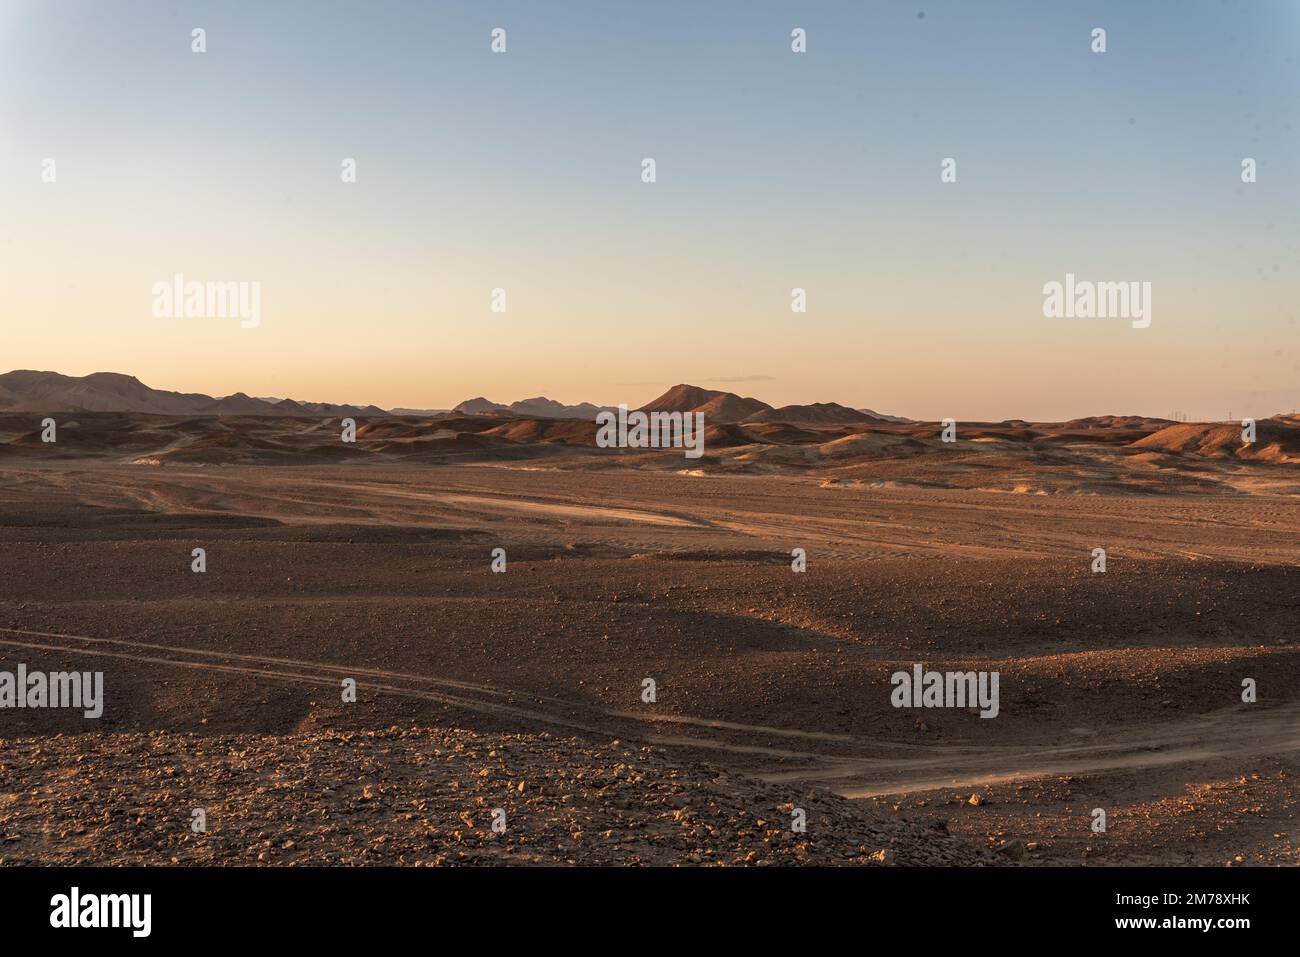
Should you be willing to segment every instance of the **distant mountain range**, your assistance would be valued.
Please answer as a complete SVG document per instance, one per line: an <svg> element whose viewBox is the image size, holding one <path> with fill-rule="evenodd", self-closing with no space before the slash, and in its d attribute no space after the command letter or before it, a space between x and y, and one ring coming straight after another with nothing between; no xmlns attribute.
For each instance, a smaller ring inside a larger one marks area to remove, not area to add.
<svg viewBox="0 0 1300 957"><path fill-rule="evenodd" d="M733 393L711 390L686 384L679 384L640 408L644 411L685 412L699 412L704 414L706 422L723 423L757 422L808 425L827 425L885 423L905 423L911 421L903 418L882 416L869 410L857 410L835 403L816 403L808 405L791 405L775 408L757 399L739 396Z"/></svg>
<svg viewBox="0 0 1300 957"><path fill-rule="evenodd" d="M121 412L173 415L263 414L286 415L385 415L386 411L372 405L359 406L331 403L259 398L240 393L218 398L198 393L183 393L153 389L132 376L117 373L101 372L79 377L66 376L52 372L18 370L0 375L0 412L59 412L66 411Z"/></svg>
<svg viewBox="0 0 1300 957"><path fill-rule="evenodd" d="M481 396L460 402L452 411L463 414L512 414L525 416L551 418L594 419L595 415L604 408L586 402L575 405L567 405L545 397L538 397L516 401L507 405L493 402Z"/></svg>
<svg viewBox="0 0 1300 957"><path fill-rule="evenodd" d="M53 372L19 370L0 375L0 412L127 412L168 415L443 415L446 410L400 408L388 411L373 405L355 405L250 396L241 392L222 397L153 389L133 376L105 371L75 378ZM881 423L910 423L909 419L828 403L774 407L757 399L681 383L640 408L648 412L701 412L710 424L753 422L821 426ZM610 407L584 402L572 406L542 396L501 404L480 396L458 404L451 412L463 415L510 416L593 421L599 412Z"/></svg>
<svg viewBox="0 0 1300 957"><path fill-rule="evenodd" d="M699 412L710 423L773 422L808 425L835 425L855 423L908 423L913 421L902 417L880 415L870 410L857 410L835 403L817 403L809 405L793 405L775 408L757 399L680 383L639 409L648 412ZM597 413L607 408L589 403L566 405L544 397L522 400L505 405L478 396L458 404L453 411L471 415L489 415L510 414L533 417L592 420Z"/></svg>

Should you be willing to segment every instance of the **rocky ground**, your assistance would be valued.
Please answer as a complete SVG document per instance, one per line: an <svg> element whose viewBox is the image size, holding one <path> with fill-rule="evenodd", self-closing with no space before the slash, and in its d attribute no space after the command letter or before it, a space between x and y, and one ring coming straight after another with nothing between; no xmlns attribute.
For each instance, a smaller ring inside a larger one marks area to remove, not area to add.
<svg viewBox="0 0 1300 957"><path fill-rule="evenodd" d="M911 822L900 814L845 800L821 789L764 784L702 764L674 762L660 750L612 741L599 746L544 734L482 734L462 729L392 728L359 732L325 731L284 736L109 733L0 741L0 864L418 865L455 864L727 865L977 865L999 858L933 824ZM204 809L207 830L197 834L192 827L194 809ZM792 827L796 807L805 811L806 831L798 834ZM504 811L504 832L493 830L495 810Z"/></svg>

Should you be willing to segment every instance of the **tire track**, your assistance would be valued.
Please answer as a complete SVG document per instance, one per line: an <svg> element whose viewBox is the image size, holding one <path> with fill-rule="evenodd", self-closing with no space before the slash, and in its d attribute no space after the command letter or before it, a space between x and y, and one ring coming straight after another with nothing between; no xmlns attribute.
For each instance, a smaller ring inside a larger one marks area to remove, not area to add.
<svg viewBox="0 0 1300 957"><path fill-rule="evenodd" d="M1254 754L1300 752L1300 701L1254 714L1238 708L1160 726L1104 743L1086 743L1044 747L912 744L862 738L850 735L668 714L642 714L445 678L323 662L2 627L2 646L95 657L302 684L336 687L340 677L358 677L360 688L493 716L666 747L726 754L744 763L743 772L770 783L800 782L821 785L847 798L865 798L1022 781L1051 776L1163 767ZM925 757L859 756L815 750L816 745L924 752ZM660 724L688 728L697 735L663 734L653 729ZM788 739L794 747L754 744L755 737ZM544 710L515 704L516 697L545 702L555 707Z"/></svg>
<svg viewBox="0 0 1300 957"><path fill-rule="evenodd" d="M184 668L192 670L251 676L288 682L332 686L339 678L368 675L408 681L426 681L438 684L454 684L443 680L361 668L357 669L289 659L264 659L254 656L161 646L115 639L104 639L0 628L0 632L52 637L108 645L127 645L131 647L221 659L274 662L285 666L309 669L294 671L273 667L262 667L207 661L192 661L106 648L90 648L46 641L24 641L0 638L0 645L44 651L103 657L140 663ZM561 726L604 736L608 731L595 725L568 717L498 701L486 701L442 691L428 690L371 681L358 687L494 715L504 715L555 726ZM511 692L460 683L465 690L501 697L511 697Z"/></svg>

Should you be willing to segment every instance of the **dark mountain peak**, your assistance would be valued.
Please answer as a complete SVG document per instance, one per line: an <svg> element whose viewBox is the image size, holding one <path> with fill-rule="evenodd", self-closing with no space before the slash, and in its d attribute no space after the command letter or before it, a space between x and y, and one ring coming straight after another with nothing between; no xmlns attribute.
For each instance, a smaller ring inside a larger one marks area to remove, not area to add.
<svg viewBox="0 0 1300 957"><path fill-rule="evenodd" d="M673 386L657 398L639 408L643 411L650 411L682 412L691 411L717 397L730 394L717 390L708 389L688 384L683 383Z"/></svg>

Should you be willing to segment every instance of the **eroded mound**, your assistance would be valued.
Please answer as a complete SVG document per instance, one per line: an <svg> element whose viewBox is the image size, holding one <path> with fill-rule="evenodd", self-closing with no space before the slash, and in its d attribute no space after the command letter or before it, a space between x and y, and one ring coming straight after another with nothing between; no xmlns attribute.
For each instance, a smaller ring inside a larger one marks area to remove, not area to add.
<svg viewBox="0 0 1300 957"><path fill-rule="evenodd" d="M1131 443L1130 447L1146 450L1198 455L1213 458L1233 457L1244 460L1279 463L1300 462L1300 427L1288 418L1280 416L1258 422L1255 442L1248 444L1242 441L1242 428L1236 424L1185 423L1172 425Z"/></svg>

